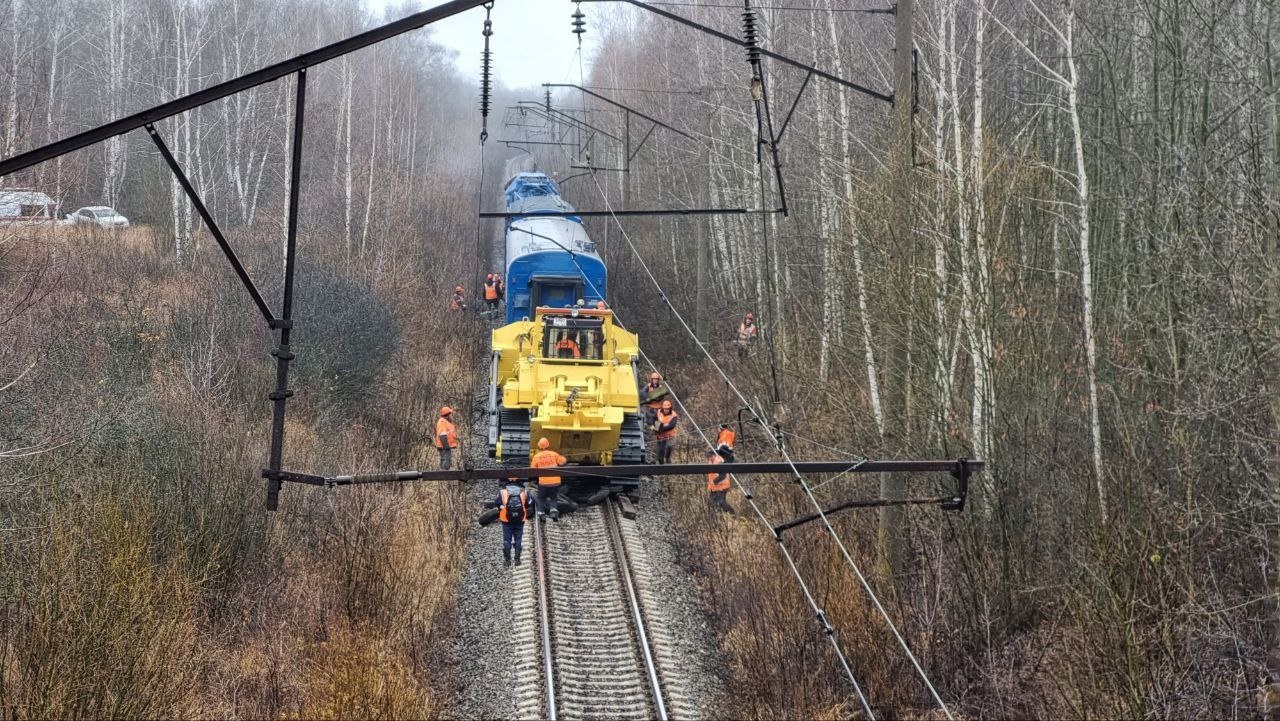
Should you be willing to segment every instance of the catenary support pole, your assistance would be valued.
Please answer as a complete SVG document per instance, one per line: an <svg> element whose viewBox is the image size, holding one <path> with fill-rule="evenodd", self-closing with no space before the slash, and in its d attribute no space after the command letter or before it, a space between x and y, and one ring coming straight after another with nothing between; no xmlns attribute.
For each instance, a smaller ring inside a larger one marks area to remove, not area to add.
<svg viewBox="0 0 1280 721"><path fill-rule="evenodd" d="M293 393L288 387L289 363L294 357L290 349L290 338L292 326L293 286L297 259L296 253L297 226L305 109L306 69L302 68L296 75L296 90L286 242L284 264L284 279L281 318L270 325L281 332L279 344L273 354L277 360L277 388L268 396L274 405L268 469L264 473L268 480L266 505L268 512L277 510L281 479L280 474L283 458L286 401Z"/></svg>
<svg viewBox="0 0 1280 721"><path fill-rule="evenodd" d="M913 119L912 88L913 82L912 51L914 39L914 0L898 0L895 13L894 88L893 124L889 169L895 202L891 215L892 227L896 228L902 245L898 252L906 254L913 235L911 144L911 131ZM901 565L902 528L905 517L904 508L898 504L880 507L877 540L878 560L881 572L889 579ZM892 500L901 499L905 491L901 478L885 473L881 478L881 499Z"/></svg>

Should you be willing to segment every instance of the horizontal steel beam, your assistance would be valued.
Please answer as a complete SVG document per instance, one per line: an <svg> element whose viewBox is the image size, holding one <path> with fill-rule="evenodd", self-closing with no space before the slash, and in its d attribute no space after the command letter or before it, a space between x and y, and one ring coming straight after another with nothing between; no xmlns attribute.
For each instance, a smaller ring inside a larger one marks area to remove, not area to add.
<svg viewBox="0 0 1280 721"><path fill-rule="evenodd" d="M10 174L156 122L256 86L273 81L303 69L325 62L484 4L487 0L453 0L440 5L318 49L244 75L55 142L0 161L0 178Z"/></svg>
<svg viewBox="0 0 1280 721"><path fill-rule="evenodd" d="M347 485L417 481L445 481L498 480L510 478L525 478L554 474L570 478L584 476L622 478L692 475L704 477L706 473L721 472L735 475L758 474L772 474L913 473L979 473L985 468L982 460L894 460L766 462L672 464L662 465L571 466L547 468L522 467L424 471L417 470L355 475L321 476L283 470L280 475L284 480L315 485Z"/></svg>
<svg viewBox="0 0 1280 721"><path fill-rule="evenodd" d="M597 211L577 211L522 213L485 212L478 213L480 218L533 218L542 217L553 218L562 217L656 216L679 215L720 215L743 214L768 214L781 212L777 210L746 209L740 208L701 208L699 209L672 209Z"/></svg>
<svg viewBox="0 0 1280 721"><path fill-rule="evenodd" d="M758 47L760 54L778 61L812 73L818 76L892 105L895 98L891 95L879 92L772 51ZM624 2L713 36L745 48L743 40L688 19L680 15L655 7L640 0L581 0L585 2Z"/></svg>
<svg viewBox="0 0 1280 721"><path fill-rule="evenodd" d="M695 139L687 133L660 121L648 115L623 104L610 99L600 94L587 89L579 85L573 84L544 83L542 87L555 88L575 88L602 101L647 120L657 126L660 126L691 140Z"/></svg>

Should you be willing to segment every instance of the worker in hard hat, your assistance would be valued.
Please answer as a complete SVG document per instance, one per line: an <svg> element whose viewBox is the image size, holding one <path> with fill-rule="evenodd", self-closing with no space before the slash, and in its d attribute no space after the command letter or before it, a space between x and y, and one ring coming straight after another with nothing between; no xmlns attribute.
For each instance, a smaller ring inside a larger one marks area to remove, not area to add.
<svg viewBox="0 0 1280 721"><path fill-rule="evenodd" d="M539 517L544 517L549 513L554 521L558 521L559 515L559 496L562 479L557 475L544 475L537 478L538 490L537 504ZM550 441L544 437L538 440L538 450L531 459L531 467L538 468L547 468L564 465L567 461L565 457L550 448Z"/></svg>
<svg viewBox="0 0 1280 721"><path fill-rule="evenodd" d="M436 425L435 440L435 445L440 451L440 470L450 470L452 466L452 451L459 446L456 427L452 419L452 409L448 406L444 406L440 409L439 418Z"/></svg>
<svg viewBox="0 0 1280 721"><path fill-rule="evenodd" d="M664 400L656 415L654 426L657 442L657 456L656 463L661 464L670 464L674 445L674 441L677 431L678 415L674 409L670 400Z"/></svg>
<svg viewBox="0 0 1280 721"><path fill-rule="evenodd" d="M484 284L484 299L487 311L496 312L498 308L500 294L497 283L497 276L491 273L486 276Z"/></svg>
<svg viewBox="0 0 1280 721"><path fill-rule="evenodd" d="M646 425L652 426L656 419L656 415L661 406L662 402L669 392L662 380L661 375L655 371L650 374L649 382L639 390L640 402L645 408Z"/></svg>
<svg viewBox="0 0 1280 721"><path fill-rule="evenodd" d="M459 285L455 287L450 303L450 309L454 311L465 311L467 306L466 305L464 291L463 287Z"/></svg>

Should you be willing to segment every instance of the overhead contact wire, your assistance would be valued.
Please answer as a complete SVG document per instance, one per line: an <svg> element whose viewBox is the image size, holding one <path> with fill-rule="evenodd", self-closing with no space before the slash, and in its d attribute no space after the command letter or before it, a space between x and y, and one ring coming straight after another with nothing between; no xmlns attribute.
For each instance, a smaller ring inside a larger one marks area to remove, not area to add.
<svg viewBox="0 0 1280 721"><path fill-rule="evenodd" d="M733 474L729 474L733 483L737 485L745 500L775 540L789 567L795 576L803 593L841 665L869 719L875 721L875 715L838 641L835 628L828 621L825 611L817 602L781 535L773 530L775 526L768 518L754 500L754 493ZM668 384L668 391L709 449L715 450L711 440L679 397ZM595 171L590 171L591 176L601 194L604 198L606 207L634 253L636 250L625 230L612 211L608 198L595 176ZM579 269L598 297L604 297L572 255L571 260ZM640 350L639 355L652 370L666 377L647 354ZM650 278L658 288L665 302L675 311L641 257L641 262ZM717 369L738 396L748 407L752 407L717 365ZM678 312L676 314L682 325L697 339ZM625 326L617 316L617 311L611 308L616 321L625 330Z"/></svg>
<svg viewBox="0 0 1280 721"><path fill-rule="evenodd" d="M952 721L954 717L940 696L926 673L845 545L807 483L799 472L784 445L778 442L777 447L783 458L792 468L795 478L814 506L821 520L877 610L882 616L899 644L944 714ZM721 377L745 406L758 417L763 417L730 378L672 303L615 213L607 195L593 172L591 177L620 233L658 292L659 296Z"/></svg>

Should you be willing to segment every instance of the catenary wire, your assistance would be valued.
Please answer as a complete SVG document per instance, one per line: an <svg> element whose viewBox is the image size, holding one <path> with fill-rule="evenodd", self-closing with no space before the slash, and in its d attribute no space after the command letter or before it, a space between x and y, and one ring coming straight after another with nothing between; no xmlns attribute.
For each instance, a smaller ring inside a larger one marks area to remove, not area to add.
<svg viewBox="0 0 1280 721"><path fill-rule="evenodd" d="M777 446L785 461L791 465L797 482L806 494L833 540L865 591L884 620L940 708L948 718L954 721L954 717L936 689L873 589L814 494L812 489L796 468L783 443L779 442ZM658 292L659 296L728 386L749 409L759 417L763 417L733 382L672 303L615 213L607 195L594 172L590 172L592 179L621 235Z"/></svg>
<svg viewBox="0 0 1280 721"><path fill-rule="evenodd" d="M756 503L751 489L730 473L731 481L738 486L744 497L760 521L775 539L789 567L795 575L805 597L822 628L853 687L861 705L871 721L875 719L874 713L837 639L835 630L826 617L825 610L821 608L795 562L783 538L773 530L774 526ZM706 433L668 383L668 391L708 448L714 450L714 446ZM605 297L577 262L576 258L570 253L570 258L598 297ZM648 355L641 350L639 355L651 369L662 377L666 377ZM625 326L617 316L617 312L611 308L615 319L625 331ZM593 170L591 176L603 194ZM562 148L567 160L571 160L571 156ZM612 212L606 196L606 207ZM628 243L634 251L634 246L627 237ZM618 218L614 215L615 224Z"/></svg>

